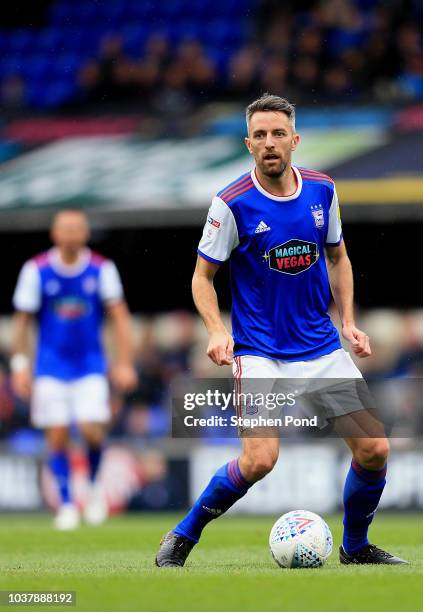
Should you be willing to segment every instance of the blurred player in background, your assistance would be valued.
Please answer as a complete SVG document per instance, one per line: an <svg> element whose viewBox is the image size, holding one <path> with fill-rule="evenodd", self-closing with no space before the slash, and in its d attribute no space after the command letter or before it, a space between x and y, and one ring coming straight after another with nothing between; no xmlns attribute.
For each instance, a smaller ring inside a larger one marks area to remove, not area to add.
<svg viewBox="0 0 423 612"><path fill-rule="evenodd" d="M54 247L26 262L20 273L13 299L15 309L13 354L11 359L12 381L15 393L22 398L31 399L31 419L34 426L45 430L48 444L49 465L58 485L61 501L54 523L57 529L66 530L77 528L80 521L79 511L72 498L68 452L69 426L75 421L86 443L91 487L87 503L84 509L84 519L90 524L98 524L105 520L107 513L106 501L96 477L99 469L110 413L107 375L108 367L101 339L101 331L105 312L109 316L113 327L117 358L110 370L111 382L123 393L136 387L137 377L133 366L130 333L130 318L118 272L113 262L93 252L86 246L90 235L88 220L83 212L76 210L64 210L55 216L51 229L51 237ZM34 317L38 326L38 338L34 369L34 381L28 353L30 325Z"/></svg>
<svg viewBox="0 0 423 612"><path fill-rule="evenodd" d="M328 314L330 289L342 322L342 334L358 357L364 358L371 354L368 336L355 326L353 307L353 280L351 264L343 241L337 196L333 180L320 172L292 166L291 157L300 140L295 128L295 108L281 97L265 94L247 108L248 135L245 143L256 164L255 170L246 173L217 194L211 205L198 251L199 255L193 279L194 301L209 333L208 355L217 365L234 364L234 377L240 386L242 379L303 379L305 385L317 379L362 379L361 373L341 345L339 335ZM162 541L156 560L158 566L183 566L190 551L199 540L203 529L210 521L220 516L248 492L249 488L272 470L278 458L280 440L263 428L263 438L244 437L241 455L218 470L189 513ZM344 534L339 560L345 564L402 564L407 562L369 543L367 534L384 488L389 445L382 428L372 436L354 437L351 433L344 436L353 456L344 491ZM221 318L213 280L221 264L231 258L233 340ZM357 410L356 418L366 425L370 418L363 407L335 408L332 417L340 417Z"/></svg>

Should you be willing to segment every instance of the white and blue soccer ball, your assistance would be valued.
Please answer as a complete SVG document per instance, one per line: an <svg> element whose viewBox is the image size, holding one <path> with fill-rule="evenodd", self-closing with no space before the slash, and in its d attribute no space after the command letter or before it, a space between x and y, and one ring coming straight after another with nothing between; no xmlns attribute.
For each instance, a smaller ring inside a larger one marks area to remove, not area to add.
<svg viewBox="0 0 423 612"><path fill-rule="evenodd" d="M269 544L272 556L279 566L285 568L309 568L322 566L331 554L333 545L333 540L331 532L325 521L318 515L312 512L303 510L295 510L282 515L273 526L269 538Z"/></svg>

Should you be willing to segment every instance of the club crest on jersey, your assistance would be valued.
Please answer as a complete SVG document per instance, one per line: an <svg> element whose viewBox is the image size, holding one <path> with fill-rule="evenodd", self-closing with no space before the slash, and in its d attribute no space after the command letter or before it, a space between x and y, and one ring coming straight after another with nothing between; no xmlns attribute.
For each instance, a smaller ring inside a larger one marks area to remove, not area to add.
<svg viewBox="0 0 423 612"><path fill-rule="evenodd" d="M45 291L47 295L52 296L57 295L60 291L61 287L59 281L55 279L51 279L46 282L45 287Z"/></svg>
<svg viewBox="0 0 423 612"><path fill-rule="evenodd" d="M247 415L253 415L258 413L258 406L255 405L253 401L252 403L247 404L245 408L245 411Z"/></svg>
<svg viewBox="0 0 423 612"><path fill-rule="evenodd" d="M316 204L311 206L311 211L315 224L316 227L320 229L320 228L324 227L325 220L324 219L324 213L323 206L320 204Z"/></svg>
<svg viewBox="0 0 423 612"><path fill-rule="evenodd" d="M319 251L316 243L297 239L291 239L291 240L272 248L265 257L267 260L271 269L285 274L294 275L301 273L310 268L319 259Z"/></svg>
<svg viewBox="0 0 423 612"><path fill-rule="evenodd" d="M83 289L85 293L92 294L96 292L97 288L97 282L95 278L93 277L88 277L83 280Z"/></svg>

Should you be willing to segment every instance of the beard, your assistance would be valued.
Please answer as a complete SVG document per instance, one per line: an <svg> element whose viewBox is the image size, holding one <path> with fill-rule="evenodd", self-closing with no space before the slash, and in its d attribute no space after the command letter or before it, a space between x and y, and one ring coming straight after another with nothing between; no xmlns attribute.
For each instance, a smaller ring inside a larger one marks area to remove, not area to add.
<svg viewBox="0 0 423 612"><path fill-rule="evenodd" d="M270 178L278 178L282 176L288 164L280 158L277 162L270 165L263 161L260 163L259 167L262 174Z"/></svg>

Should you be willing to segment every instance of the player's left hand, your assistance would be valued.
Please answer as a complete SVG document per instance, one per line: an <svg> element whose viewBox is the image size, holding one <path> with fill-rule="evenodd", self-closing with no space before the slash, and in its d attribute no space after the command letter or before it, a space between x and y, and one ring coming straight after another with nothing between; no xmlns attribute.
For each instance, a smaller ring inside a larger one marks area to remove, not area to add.
<svg viewBox="0 0 423 612"><path fill-rule="evenodd" d="M118 362L112 366L110 373L110 378L114 386L120 391L125 393L132 391L137 387L138 377L136 370L131 364L123 363Z"/></svg>
<svg viewBox="0 0 423 612"><path fill-rule="evenodd" d="M343 337L351 343L352 349L355 355L361 358L367 357L371 355L371 350L370 346L369 337L362 331L353 325L345 325L342 329L342 333Z"/></svg>

